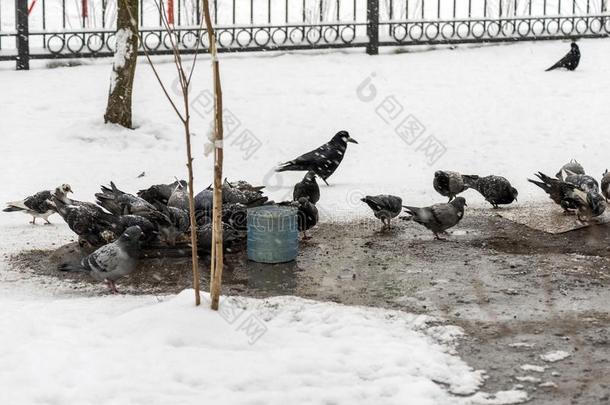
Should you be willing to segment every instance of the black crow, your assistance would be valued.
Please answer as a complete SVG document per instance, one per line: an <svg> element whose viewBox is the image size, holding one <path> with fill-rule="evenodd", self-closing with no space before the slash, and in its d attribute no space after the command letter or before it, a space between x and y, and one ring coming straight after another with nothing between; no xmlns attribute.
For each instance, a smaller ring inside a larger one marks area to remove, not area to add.
<svg viewBox="0 0 610 405"><path fill-rule="evenodd" d="M580 59L580 53L579 48L575 42L571 42L571 49L565 56L552 66L545 70L550 71L559 68L566 68L567 70L574 71L577 67L579 63Z"/></svg>
<svg viewBox="0 0 610 405"><path fill-rule="evenodd" d="M312 151L298 157L298 158L282 164L276 169L277 172L288 171L313 171L328 185L327 179L335 172L342 160L345 154L348 142L359 143L351 137L347 131L340 131L327 143Z"/></svg>

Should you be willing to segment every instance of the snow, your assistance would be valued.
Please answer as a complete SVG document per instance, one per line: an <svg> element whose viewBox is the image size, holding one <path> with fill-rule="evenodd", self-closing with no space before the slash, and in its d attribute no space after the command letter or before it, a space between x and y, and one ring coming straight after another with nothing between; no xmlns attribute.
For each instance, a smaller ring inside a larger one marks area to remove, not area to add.
<svg viewBox="0 0 610 405"><path fill-rule="evenodd" d="M533 365L529 364L524 364L526 365L521 365L520 368L525 371L532 371L541 373L545 371L546 367L544 366Z"/></svg>
<svg viewBox="0 0 610 405"><path fill-rule="evenodd" d="M571 355L567 352L559 350L555 351L552 351L539 356L541 359L547 362L556 362L564 359L570 356Z"/></svg>
<svg viewBox="0 0 610 405"><path fill-rule="evenodd" d="M544 68L566 52L567 43L552 42L383 54L372 58L358 51L221 56L221 67L227 116L234 118L227 127L225 146L226 177L265 184L272 199L284 200L304 173L273 173L274 166L326 142L336 131L347 128L360 145L350 144L342 165L330 179L331 187L322 186L321 221L358 219L372 214L358 199L365 194L392 193L401 196L406 204L420 205L443 201L431 187L433 172L441 167L476 174L506 175L520 191L518 205L547 198L525 179L538 169L552 174L571 157L579 160L591 174L601 174L605 168L607 102L601 89L609 87L608 40L581 40L582 66L575 72L543 72ZM454 349L457 327L429 327L422 318L408 314L314 302L288 297L245 301L248 311L262 319L267 331L252 344L239 326L206 309L192 307L192 293L186 291L175 297L88 296L86 291L70 291L67 286L22 280L8 269L4 256L29 248L49 248L74 240L74 236L56 215L53 226L31 226L23 214L0 214L0 342L0 385L7 403L31 404L42 403L200 403L202 398L230 403L329 403L517 403L527 400L527 392L514 389L491 394L476 391L484 376L460 360ZM70 182L77 199L91 200L101 184L114 180L120 188L131 191L186 175L183 137L177 121L143 58L139 60L134 93L136 131L102 124L111 67L109 59L73 68L41 69L38 61L30 72L14 72L12 63L1 64L0 123L2 158L0 201L18 200L34 192ZM196 188L204 188L211 182L212 162L202 154L210 119L206 89L211 88L208 60L202 57L193 82ZM402 131L402 137L394 132L397 123L414 117L426 129L420 139ZM170 83L176 76L168 58L158 58L161 76ZM469 208L486 205L476 193L466 192ZM429 145L444 147L443 155L426 155ZM543 366L523 365L525 371L545 371Z"/></svg>

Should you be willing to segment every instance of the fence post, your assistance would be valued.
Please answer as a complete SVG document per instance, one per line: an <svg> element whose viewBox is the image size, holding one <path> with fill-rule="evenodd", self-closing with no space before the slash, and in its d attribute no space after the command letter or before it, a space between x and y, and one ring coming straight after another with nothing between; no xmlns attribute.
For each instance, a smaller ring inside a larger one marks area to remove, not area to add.
<svg viewBox="0 0 610 405"><path fill-rule="evenodd" d="M15 0L15 19L17 31L16 42L17 47L16 70L29 70L29 36L28 13L28 4L27 0Z"/></svg>
<svg viewBox="0 0 610 405"><path fill-rule="evenodd" d="M366 49L367 54L372 55L377 55L379 52L379 0L367 0L367 31L368 41Z"/></svg>

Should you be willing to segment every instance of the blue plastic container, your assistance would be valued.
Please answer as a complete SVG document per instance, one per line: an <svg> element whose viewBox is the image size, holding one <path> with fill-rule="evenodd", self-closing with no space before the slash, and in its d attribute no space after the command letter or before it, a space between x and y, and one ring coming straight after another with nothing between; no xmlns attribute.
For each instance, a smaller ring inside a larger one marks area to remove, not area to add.
<svg viewBox="0 0 610 405"><path fill-rule="evenodd" d="M297 215L298 209L294 207L262 206L249 209L247 213L247 248L248 258L253 261L263 263L281 263L293 261L296 259L298 252L298 228Z"/></svg>

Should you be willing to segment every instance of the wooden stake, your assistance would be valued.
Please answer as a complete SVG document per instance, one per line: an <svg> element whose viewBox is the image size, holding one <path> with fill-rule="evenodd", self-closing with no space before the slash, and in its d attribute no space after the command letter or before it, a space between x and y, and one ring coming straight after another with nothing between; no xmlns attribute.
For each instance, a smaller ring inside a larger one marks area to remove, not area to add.
<svg viewBox="0 0 610 405"><path fill-rule="evenodd" d="M217 48L214 30L211 19L208 0L203 0L204 17L209 41L209 46L212 63L215 107L214 134L215 143L214 166L213 221L213 233L211 259L211 275L210 284L211 306L212 310L218 310L221 288L223 264L223 232L221 219L222 215L222 181L223 159L223 131L222 108L222 93Z"/></svg>

